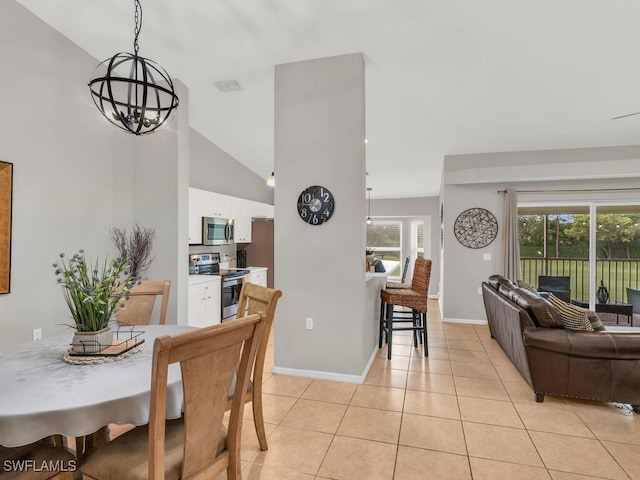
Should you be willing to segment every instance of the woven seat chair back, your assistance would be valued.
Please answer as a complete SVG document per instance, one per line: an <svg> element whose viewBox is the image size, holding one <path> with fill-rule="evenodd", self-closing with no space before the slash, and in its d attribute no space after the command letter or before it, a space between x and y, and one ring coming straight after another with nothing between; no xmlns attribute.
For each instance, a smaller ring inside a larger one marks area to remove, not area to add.
<svg viewBox="0 0 640 480"><path fill-rule="evenodd" d="M414 309L420 312L427 312L428 294L432 262L431 260L418 257L415 262L411 285L409 289L400 289L396 288L382 289L381 296L383 302L394 305Z"/></svg>
<svg viewBox="0 0 640 480"><path fill-rule="evenodd" d="M419 257L415 260L413 275L412 277L411 290L417 292L421 295L424 295L425 299L428 295L432 263L431 259L426 259Z"/></svg>

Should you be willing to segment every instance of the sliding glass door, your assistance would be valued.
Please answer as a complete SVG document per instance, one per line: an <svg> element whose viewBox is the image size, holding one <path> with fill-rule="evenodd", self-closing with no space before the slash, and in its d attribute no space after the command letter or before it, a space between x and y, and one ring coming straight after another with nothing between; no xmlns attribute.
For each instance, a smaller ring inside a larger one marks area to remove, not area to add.
<svg viewBox="0 0 640 480"><path fill-rule="evenodd" d="M537 287L542 276L569 277L571 299L591 301L591 305L595 304L599 287L602 295L606 288L607 302L626 302L626 287L640 289L640 205L619 205L590 203L579 205L545 206L523 206L518 208L521 264L522 279Z"/></svg>
<svg viewBox="0 0 640 480"><path fill-rule="evenodd" d="M596 205L595 235L596 273L596 289L601 287L605 289L610 301L627 302L626 287L638 289L640 284L640 205Z"/></svg>
<svg viewBox="0 0 640 480"><path fill-rule="evenodd" d="M540 286L541 282L553 280L544 277L568 277L570 299L588 299L590 283L589 240L589 206L543 206L519 208L519 225L521 268L523 280L535 286ZM582 234L583 222L586 222L587 236Z"/></svg>

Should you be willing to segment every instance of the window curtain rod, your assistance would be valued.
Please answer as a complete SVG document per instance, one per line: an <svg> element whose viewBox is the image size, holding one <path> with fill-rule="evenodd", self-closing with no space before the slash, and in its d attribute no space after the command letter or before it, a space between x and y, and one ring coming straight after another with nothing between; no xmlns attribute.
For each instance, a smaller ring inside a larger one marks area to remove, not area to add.
<svg viewBox="0 0 640 480"><path fill-rule="evenodd" d="M595 188L589 189L566 189L558 190L560 189L552 190L516 190L516 193L562 193L585 192L592 192L596 191L599 192L622 191L640 191L640 187L627 187L625 188L605 188L599 189ZM502 194L506 194L506 190L498 190L497 193Z"/></svg>

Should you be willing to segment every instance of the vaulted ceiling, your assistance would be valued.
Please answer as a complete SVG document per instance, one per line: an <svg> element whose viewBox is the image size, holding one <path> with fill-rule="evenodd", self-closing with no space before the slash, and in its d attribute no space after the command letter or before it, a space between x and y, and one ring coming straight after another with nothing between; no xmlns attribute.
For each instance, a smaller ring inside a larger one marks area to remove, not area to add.
<svg viewBox="0 0 640 480"><path fill-rule="evenodd" d="M142 0L143 19L139 55L153 59L189 87L189 114L192 127L265 179L273 168L274 144L274 66L283 63L355 52L364 54L366 74L367 185L373 188L372 199L438 195L444 155L472 153L640 144L640 115L613 121L614 116L640 111L640 36L638 30L640 3L636 0L597 1L569 0L214 0ZM21 4L101 61L120 51L133 51L133 0L18 0ZM237 80L243 90L224 93L216 88L215 81Z"/></svg>

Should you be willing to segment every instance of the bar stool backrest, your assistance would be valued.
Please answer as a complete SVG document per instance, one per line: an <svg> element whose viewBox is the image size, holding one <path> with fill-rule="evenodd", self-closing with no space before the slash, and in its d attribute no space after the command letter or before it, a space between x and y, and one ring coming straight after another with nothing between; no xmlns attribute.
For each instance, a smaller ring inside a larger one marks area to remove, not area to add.
<svg viewBox="0 0 640 480"><path fill-rule="evenodd" d="M429 287L432 262L430 259L425 259L418 256L415 261L412 279L411 289L427 297Z"/></svg>

